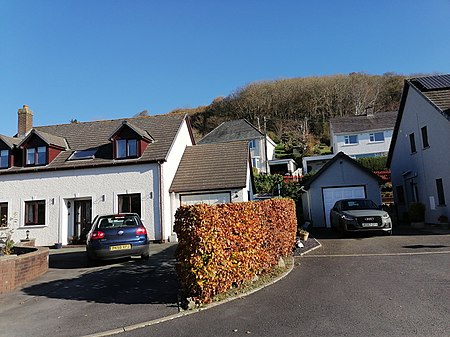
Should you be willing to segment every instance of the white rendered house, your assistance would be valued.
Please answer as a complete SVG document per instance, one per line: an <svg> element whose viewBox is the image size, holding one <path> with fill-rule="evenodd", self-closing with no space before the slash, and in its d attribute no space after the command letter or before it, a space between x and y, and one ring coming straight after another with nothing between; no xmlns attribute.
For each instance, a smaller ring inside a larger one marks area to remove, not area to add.
<svg viewBox="0 0 450 337"><path fill-rule="evenodd" d="M401 220L412 202L421 202L426 206L425 221L429 223L445 222L445 218L450 218L450 208L449 204L450 192L450 74L415 78L406 80L388 160L388 164L390 168L395 202Z"/></svg>
<svg viewBox="0 0 450 337"><path fill-rule="evenodd" d="M387 156L389 149L396 120L397 112L380 112L372 114L351 116L339 117L330 119L330 141L332 145L334 154L342 152L351 157L356 159L366 157Z"/></svg>

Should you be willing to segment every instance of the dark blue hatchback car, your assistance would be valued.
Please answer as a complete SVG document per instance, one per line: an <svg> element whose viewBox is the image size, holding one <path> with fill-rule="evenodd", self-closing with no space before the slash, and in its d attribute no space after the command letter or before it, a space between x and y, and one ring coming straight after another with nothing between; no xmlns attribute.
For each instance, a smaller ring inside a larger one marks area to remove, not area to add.
<svg viewBox="0 0 450 337"><path fill-rule="evenodd" d="M118 214L97 216L94 220L90 231L87 236L86 248L88 260L106 260L140 255L142 259L149 259L149 241L147 235L147 231L138 214L132 213L126 213L124 214Z"/></svg>

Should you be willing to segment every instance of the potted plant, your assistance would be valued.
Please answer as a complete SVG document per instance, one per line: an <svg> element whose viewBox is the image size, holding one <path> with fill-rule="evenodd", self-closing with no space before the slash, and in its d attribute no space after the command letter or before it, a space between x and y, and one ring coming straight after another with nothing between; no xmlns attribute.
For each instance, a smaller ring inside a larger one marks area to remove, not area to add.
<svg viewBox="0 0 450 337"><path fill-rule="evenodd" d="M308 240L309 234L309 232L304 229L300 229L298 232L299 234L300 240L304 241Z"/></svg>
<svg viewBox="0 0 450 337"><path fill-rule="evenodd" d="M410 223L413 228L423 228L424 226L425 214L425 205L422 203L418 202L414 202L410 204L408 211L408 215Z"/></svg>

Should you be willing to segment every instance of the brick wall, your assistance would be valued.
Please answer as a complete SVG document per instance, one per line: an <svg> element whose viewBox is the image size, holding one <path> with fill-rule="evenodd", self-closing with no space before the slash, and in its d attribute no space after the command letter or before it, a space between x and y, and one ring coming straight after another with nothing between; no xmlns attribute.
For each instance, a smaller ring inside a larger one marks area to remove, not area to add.
<svg viewBox="0 0 450 337"><path fill-rule="evenodd" d="M15 252L21 255L13 256L6 256L0 257L0 294L8 292L44 274L48 269L48 258L49 252L47 247L15 247Z"/></svg>

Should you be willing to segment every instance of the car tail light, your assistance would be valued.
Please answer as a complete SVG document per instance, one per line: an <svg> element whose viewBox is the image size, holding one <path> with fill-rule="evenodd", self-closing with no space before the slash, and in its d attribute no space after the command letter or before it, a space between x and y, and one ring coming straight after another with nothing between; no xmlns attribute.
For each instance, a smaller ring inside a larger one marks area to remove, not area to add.
<svg viewBox="0 0 450 337"><path fill-rule="evenodd" d="M105 233L101 231L97 230L97 231L92 232L91 237L92 240L96 240L101 239L105 237Z"/></svg>
<svg viewBox="0 0 450 337"><path fill-rule="evenodd" d="M147 231L145 227L140 227L136 229L136 235L146 235L147 233Z"/></svg>

